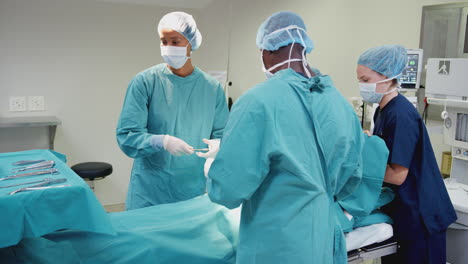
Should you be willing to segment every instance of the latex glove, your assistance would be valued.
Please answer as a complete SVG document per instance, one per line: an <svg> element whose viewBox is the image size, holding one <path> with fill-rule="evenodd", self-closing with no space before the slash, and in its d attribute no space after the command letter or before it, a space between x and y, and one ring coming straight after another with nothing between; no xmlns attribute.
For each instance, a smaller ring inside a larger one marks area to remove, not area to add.
<svg viewBox="0 0 468 264"><path fill-rule="evenodd" d="M207 139L203 139L203 142L208 145L209 152L196 152L196 155L205 159L212 158L214 159L219 151L220 141L219 139L213 139L209 140Z"/></svg>
<svg viewBox="0 0 468 264"><path fill-rule="evenodd" d="M208 173L212 164L214 160L214 158L207 158L204 165L204 174L207 179L208 177Z"/></svg>
<svg viewBox="0 0 468 264"><path fill-rule="evenodd" d="M177 156L186 155L190 155L194 153L193 147L189 145L184 141L176 137L171 136L169 135L165 135L163 139L163 145L164 149L168 151L171 155Z"/></svg>

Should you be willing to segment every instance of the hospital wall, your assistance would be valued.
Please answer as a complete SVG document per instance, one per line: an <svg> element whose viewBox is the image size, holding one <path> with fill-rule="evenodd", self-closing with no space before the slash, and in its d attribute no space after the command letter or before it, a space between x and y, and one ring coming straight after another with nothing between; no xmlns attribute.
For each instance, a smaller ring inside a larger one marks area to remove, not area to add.
<svg viewBox="0 0 468 264"><path fill-rule="evenodd" d="M114 165L114 173L106 179L96 182L96 194L104 205L123 203L126 195L132 161L121 152L115 141L115 129L128 82L137 72L161 62L156 26L159 19L164 13L180 10L193 14L203 35L203 46L192 56L195 64L206 70L228 70L231 83L229 93L235 100L245 91L265 79L261 69L260 53L255 45L256 31L261 22L274 12L281 10L289 10L299 13L305 20L316 46L309 58L311 65L320 69L322 73L331 75L337 87L345 97L358 96L355 71L357 57L367 48L383 44L402 44L413 49L418 47L422 6L450 2L423 0L404 1L358 0L353 1L307 0L275 1L259 0L216 0L206 8L185 9L154 6L103 3L92 0L1 0L0 5L0 117L44 115L56 115L62 122L57 131L55 145L57 151L67 154L69 165L86 161L105 161ZM8 112L8 96L44 95L46 102L46 112ZM437 129L433 129L433 142L437 149L444 148Z"/></svg>

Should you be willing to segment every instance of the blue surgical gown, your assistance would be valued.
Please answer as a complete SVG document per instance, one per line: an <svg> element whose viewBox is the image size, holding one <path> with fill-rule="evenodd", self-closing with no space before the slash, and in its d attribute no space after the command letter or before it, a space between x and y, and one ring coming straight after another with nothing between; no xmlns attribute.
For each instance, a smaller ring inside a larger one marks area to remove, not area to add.
<svg viewBox="0 0 468 264"><path fill-rule="evenodd" d="M346 197L355 190L362 177L361 156L364 135L357 117L350 105L335 88L329 76L318 74L314 77L307 79L289 68L278 72L270 79L247 91L234 105L221 143L220 150L210 169L207 187L210 199L214 202L230 208L238 207L242 203L240 231L240 240L237 250L237 263L247 264L252 263L262 264L287 263L334 263L334 250L344 250L343 233L337 224L334 203ZM346 263L345 257L340 263Z"/></svg>
<svg viewBox="0 0 468 264"><path fill-rule="evenodd" d="M123 152L134 160L126 203L127 210L140 208L159 204L175 202L189 199L204 193L206 180L204 176L203 167L205 159L192 155L176 157L171 155L163 149L153 148L151 144L151 136L155 134L168 134L183 140L195 148L205 148L202 138L221 138L228 115L228 111L224 93L220 84L216 80L197 68L188 77L181 77L174 74L163 64L159 64L136 75L129 84L116 132L118 143Z"/></svg>
<svg viewBox="0 0 468 264"><path fill-rule="evenodd" d="M413 105L403 95L399 94L394 98L382 109L378 108L374 117L375 126L373 134L383 138L389 150L388 163L394 163L409 169L407 177L403 184L399 186L390 185L396 193L395 199L386 210L394 220L394 234L400 242L400 250L405 256L399 260L403 263L445 263L445 244L420 249L421 245L430 245L431 236L437 236L446 230L448 226L456 220L456 215L441 176L426 128L421 117ZM408 249L404 245L415 245L414 250ZM423 255L414 256L424 251ZM432 257L428 257L430 252Z"/></svg>

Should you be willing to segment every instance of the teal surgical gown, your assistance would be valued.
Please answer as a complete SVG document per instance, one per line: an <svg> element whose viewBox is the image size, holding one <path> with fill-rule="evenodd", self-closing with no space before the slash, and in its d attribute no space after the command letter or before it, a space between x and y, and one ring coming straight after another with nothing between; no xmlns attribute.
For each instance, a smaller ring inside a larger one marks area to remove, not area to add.
<svg viewBox="0 0 468 264"><path fill-rule="evenodd" d="M362 161L363 175L359 186L352 194L340 201L336 202L336 214L339 227L345 232L350 232L355 228L380 223L392 223L391 218L378 210L379 207L390 202L393 198L393 192L387 188L382 191L382 185L384 178L387 164L388 152L385 142L378 137L374 136L370 137L364 136L365 141L362 154ZM339 250L335 250L335 263L347 263L347 253L345 248ZM348 219L343 210L345 210L354 218Z"/></svg>
<svg viewBox="0 0 468 264"><path fill-rule="evenodd" d="M220 84L216 80L197 68L188 77L181 77L174 74L163 64L159 64L136 75L129 84L116 132L119 146L126 155L134 159L126 204L127 210L140 208L159 204L175 202L189 199L204 193L206 180L204 176L203 167L205 160L195 155L175 157L162 148L153 148L150 140L152 135L161 135L168 134L183 140L195 148L205 148L202 138L221 138L228 115L228 110L224 93Z"/></svg>
<svg viewBox="0 0 468 264"><path fill-rule="evenodd" d="M278 72L271 78L246 92L234 105L221 142L220 150L209 171L207 184L209 196L212 201L230 208L238 207L242 202L242 207L237 262L242 264L289 263L299 264L304 263L334 263L334 251L344 249L343 233L337 224L334 206L336 201L342 200L354 191L359 184L362 176L362 153L364 135L357 117L351 106L334 87L330 77L319 74L309 80L289 68Z"/></svg>

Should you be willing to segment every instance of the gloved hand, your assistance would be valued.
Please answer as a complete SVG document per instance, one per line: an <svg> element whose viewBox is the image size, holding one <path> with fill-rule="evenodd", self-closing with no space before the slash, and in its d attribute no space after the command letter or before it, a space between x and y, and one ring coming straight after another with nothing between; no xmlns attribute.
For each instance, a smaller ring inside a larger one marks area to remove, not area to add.
<svg viewBox="0 0 468 264"><path fill-rule="evenodd" d="M204 153L205 152L196 152L196 155L205 159L212 158L214 159L219 151L220 141L219 139L213 139L209 140L207 139L203 139L203 142L208 145L208 147L209 151Z"/></svg>
<svg viewBox="0 0 468 264"><path fill-rule="evenodd" d="M207 179L208 177L208 173L212 164L214 160L214 158L207 158L204 165L204 174Z"/></svg>
<svg viewBox="0 0 468 264"><path fill-rule="evenodd" d="M190 155L194 153L193 147L189 145L184 141L176 137L171 136L169 135L165 135L163 139L163 145L164 149L168 151L171 154L175 156L188 155Z"/></svg>

